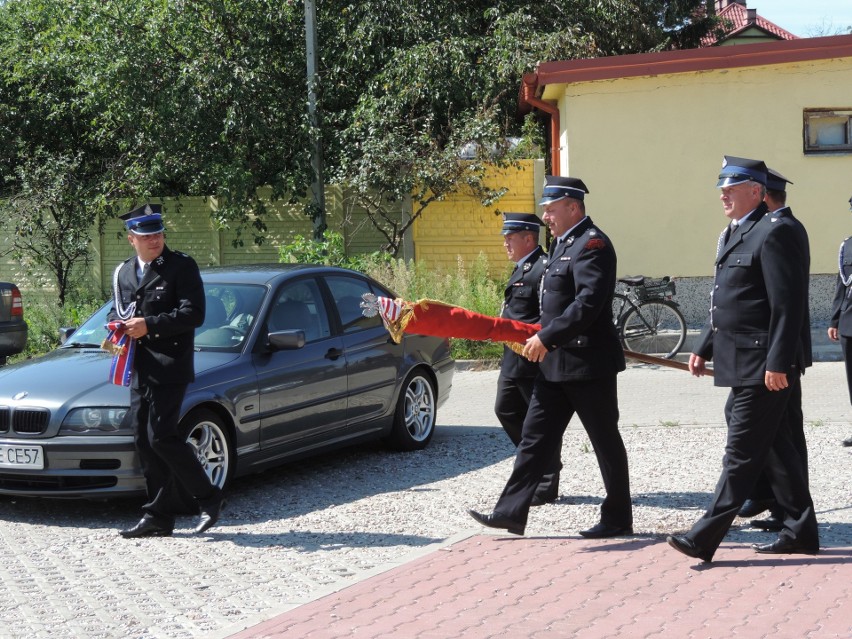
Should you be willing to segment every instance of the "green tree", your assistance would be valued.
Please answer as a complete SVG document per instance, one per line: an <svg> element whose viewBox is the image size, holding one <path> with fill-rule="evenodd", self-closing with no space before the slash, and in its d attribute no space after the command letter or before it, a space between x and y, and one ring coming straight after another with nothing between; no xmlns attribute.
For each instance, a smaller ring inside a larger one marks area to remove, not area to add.
<svg viewBox="0 0 852 639"><path fill-rule="evenodd" d="M593 3L583 0L537 3L515 1L481 2L368 0L356 3L326 3L326 39L346 46L327 50L323 105L337 131L333 136L336 180L352 186L354 197L384 235L387 249L396 256L408 228L432 203L460 190L472 193L485 204L495 203L503 193L501 185L484 183L486 166L511 163L520 153L509 140L517 137L528 154L531 129L516 118L518 88L524 73L531 71L539 60L591 57L693 45L714 21L705 15L703 0L611 0ZM410 219L399 216L409 196L412 202Z"/></svg>
<svg viewBox="0 0 852 639"><path fill-rule="evenodd" d="M410 197L415 218L433 202L463 188L487 202L500 198L502 185L483 183L486 162L513 162L511 138L525 136L515 115L521 77L540 60L609 55L691 45L710 21L702 12L705 0L563 0L532 3L518 0L432 0L326 0L319 4L320 79L318 87L322 117L318 131L312 129L307 119L303 4L291 0L12 0L0 5L0 199L22 190L21 168L42 152L53 158L73 158L83 209L105 213L117 201L136 202L151 196L208 195L217 199L216 220L222 227L250 228L256 242L263 240L266 197L297 199L305 195L312 178L310 152L313 136L322 136L330 178L348 186L385 236L388 249L395 254L411 221L399 215Z"/></svg>
<svg viewBox="0 0 852 639"><path fill-rule="evenodd" d="M92 229L102 230L103 224L99 215L94 217L81 203L90 200L89 187L78 175L82 163L80 157L56 156L42 151L25 161L17 170L20 187L17 193L3 203L0 209L6 217L6 228L10 235L13 250L25 267L34 264L46 267L53 277L57 288L59 306L64 307L75 275L84 274L91 261L91 241Z"/></svg>

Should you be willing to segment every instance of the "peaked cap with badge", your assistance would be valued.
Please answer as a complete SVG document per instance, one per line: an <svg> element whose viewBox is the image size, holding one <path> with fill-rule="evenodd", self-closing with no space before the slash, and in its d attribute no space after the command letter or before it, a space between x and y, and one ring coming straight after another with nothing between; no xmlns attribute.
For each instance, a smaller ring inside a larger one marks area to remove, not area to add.
<svg viewBox="0 0 852 639"><path fill-rule="evenodd" d="M760 160L756 160L725 155L723 159L722 168L718 177L717 188L733 186L749 181L753 181L765 186L767 183L767 168L764 162Z"/></svg>
<svg viewBox="0 0 852 639"><path fill-rule="evenodd" d="M537 203L540 205L545 205L562 199L568 197L579 200L584 200L584 195L590 192L583 181L577 178L570 177L554 176L546 176L546 178L541 200Z"/></svg>
<svg viewBox="0 0 852 639"><path fill-rule="evenodd" d="M542 220L534 214L528 213L516 213L508 212L503 214L503 225L500 234L505 235L520 231L527 231L538 232L543 224Z"/></svg>
<svg viewBox="0 0 852 639"><path fill-rule="evenodd" d="M162 219L162 205L147 203L136 208L118 218L125 222L126 229L136 235L150 235L163 232L165 230Z"/></svg>

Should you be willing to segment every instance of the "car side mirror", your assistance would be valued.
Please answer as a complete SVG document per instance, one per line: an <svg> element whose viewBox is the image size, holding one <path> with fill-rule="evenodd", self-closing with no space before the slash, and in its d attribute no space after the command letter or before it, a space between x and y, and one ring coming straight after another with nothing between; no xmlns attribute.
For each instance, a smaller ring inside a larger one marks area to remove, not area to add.
<svg viewBox="0 0 852 639"><path fill-rule="evenodd" d="M64 344L72 334L76 331L77 327L62 327L58 329L58 331L60 344Z"/></svg>
<svg viewBox="0 0 852 639"><path fill-rule="evenodd" d="M304 347L305 343L305 332L302 330L286 330L273 332L268 334L268 346L273 350L295 350Z"/></svg>

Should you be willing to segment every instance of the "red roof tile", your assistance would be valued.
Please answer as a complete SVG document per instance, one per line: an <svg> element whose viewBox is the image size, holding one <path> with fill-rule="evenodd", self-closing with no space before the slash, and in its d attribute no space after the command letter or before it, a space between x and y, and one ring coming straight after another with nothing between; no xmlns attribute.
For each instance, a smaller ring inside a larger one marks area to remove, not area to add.
<svg viewBox="0 0 852 639"><path fill-rule="evenodd" d="M753 26L775 36L780 40L787 40L798 39L798 37L759 15L756 15L754 24L748 22L748 8L744 5L734 2L727 6L718 13L719 17L730 22L732 26L722 39L726 40ZM701 39L701 46L711 46L720 41L709 35Z"/></svg>

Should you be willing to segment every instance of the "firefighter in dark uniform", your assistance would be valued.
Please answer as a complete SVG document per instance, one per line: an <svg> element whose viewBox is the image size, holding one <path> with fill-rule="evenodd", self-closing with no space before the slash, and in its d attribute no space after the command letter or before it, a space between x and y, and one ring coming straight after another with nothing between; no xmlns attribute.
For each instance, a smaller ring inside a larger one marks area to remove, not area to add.
<svg viewBox="0 0 852 639"><path fill-rule="evenodd" d="M508 258L516 264L505 289L501 317L529 323L538 323L540 319L539 296L540 283L544 270L546 254L538 243L542 222L536 215L525 213L505 213L502 231ZM531 397L534 380L538 373L538 365L521 356L505 345L500 370L495 407L495 413L503 428L516 447L520 444L522 428ZM558 497L559 473L561 469L561 442L533 498L532 505L536 506L555 501Z"/></svg>
<svg viewBox="0 0 852 639"><path fill-rule="evenodd" d="M200 513L195 532L204 532L218 520L223 503L222 490L212 484L178 424L181 407L187 386L194 378L194 331L203 323L205 311L204 290L197 264L190 256L172 251L166 246L160 204L145 204L122 216L128 231L128 240L137 254L116 268L113 278L114 300L108 319L122 321L127 335L137 340L130 388L130 409L126 418L130 421L147 486L148 502L143 506L144 516L134 527L119 532L124 537L169 536L173 532L176 514L186 511L186 497L193 497Z"/></svg>
<svg viewBox="0 0 852 639"><path fill-rule="evenodd" d="M763 219L769 210L763 201L768 171L762 161L726 156L717 186L725 215L733 222L721 234L717 245L716 272L711 298L709 320L689 360L689 369L696 377L706 373L706 361L714 359L714 385L731 388L725 408L728 433L722 472L710 507L686 534L668 536L668 544L683 554L709 563L764 468L784 517L783 527L774 543L753 545L756 552L776 554L797 553L816 554L819 547L817 521L800 454L793 444L789 423L783 418L792 390L805 365L802 325L807 305L807 256L802 252L794 225Z"/></svg>
<svg viewBox="0 0 852 639"><path fill-rule="evenodd" d="M617 374L625 369L625 359L612 318L612 301L616 278L616 254L608 237L586 216L584 198L589 191L580 179L568 177L548 176L541 201L544 222L548 225L554 237L541 285L541 330L526 342L522 355L539 364L540 372L536 379L512 473L492 513L486 515L470 510L471 516L483 525L523 535L532 499L572 416L577 413L593 446L606 489L599 523L579 534L592 539L632 534L632 511L626 450L618 429Z"/></svg>
<svg viewBox="0 0 852 639"><path fill-rule="evenodd" d="M852 401L852 237L848 237L841 244L838 258L839 270L836 292L833 304L833 311L828 334L829 338L834 341L840 341L846 369L847 384L849 389L850 401ZM841 442L845 446L852 446L852 435ZM848 201L852 212L852 197Z"/></svg>
<svg viewBox="0 0 852 639"><path fill-rule="evenodd" d="M790 224L794 228L798 246L798 255L803 255L808 268L803 274L806 279L803 285L807 292L809 286L808 273L810 262L809 239L805 227L793 214L792 209L786 205L786 185L793 183L778 172L768 167L765 201L769 211L764 217L762 223L776 224L774 223ZM769 508L770 513L767 518L751 520L751 525L764 530L779 531L783 528L783 513L774 498L766 471L761 476L755 489L737 514L742 517L752 517ZM790 379L790 396L783 419L788 421L794 445L802 458L806 480L808 476L807 445L804 430L801 381L797 379ZM804 369L813 365L809 308L805 306L801 335L804 351ZM806 374L803 368L802 375Z"/></svg>

